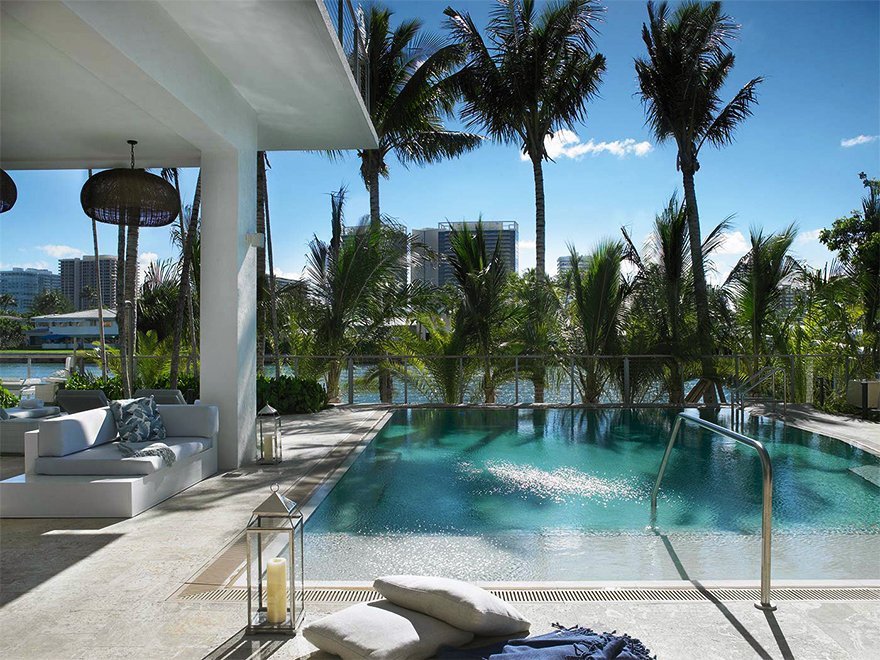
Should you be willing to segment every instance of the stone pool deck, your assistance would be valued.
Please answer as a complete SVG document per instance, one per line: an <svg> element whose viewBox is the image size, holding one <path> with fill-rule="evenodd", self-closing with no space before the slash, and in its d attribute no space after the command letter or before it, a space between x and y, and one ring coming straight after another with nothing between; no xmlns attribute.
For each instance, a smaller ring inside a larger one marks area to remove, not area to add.
<svg viewBox="0 0 880 660"><path fill-rule="evenodd" d="M252 466L214 476L133 519L0 520L0 656L7 658L183 658L226 657L321 658L303 639L235 642L245 620L245 603L184 598L187 589L213 587L211 580L224 577L216 559L233 546L252 509L267 495L269 486L277 480L299 498L319 485L365 436L375 432L387 418L387 410L363 408L349 410L337 408L314 415L284 418L285 463L276 467ZM777 613L764 614L749 603L718 600L697 602L611 602L523 603L516 605L534 622L533 633L548 631L553 622L626 632L641 639L659 658L863 658L880 646L880 601L781 601ZM321 601L307 606L307 622L344 606ZM4 473L20 469L20 458L1 457L0 464Z"/></svg>
<svg viewBox="0 0 880 660"><path fill-rule="evenodd" d="M774 407L764 404L749 406L748 413L782 420L796 428L838 439L880 457L880 422L872 421L850 415L834 415L817 410L807 404L789 404L784 415L781 406Z"/></svg>

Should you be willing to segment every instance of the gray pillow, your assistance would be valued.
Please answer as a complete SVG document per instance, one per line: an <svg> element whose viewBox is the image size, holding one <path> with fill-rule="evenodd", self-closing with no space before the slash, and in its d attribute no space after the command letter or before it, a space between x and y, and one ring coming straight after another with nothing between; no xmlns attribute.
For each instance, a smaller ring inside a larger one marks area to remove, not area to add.
<svg viewBox="0 0 880 660"><path fill-rule="evenodd" d="M458 628L483 636L503 636L529 630L530 623L520 612L486 590L462 581L439 577L417 576L385 576L374 581L374 587L380 594L393 603L429 615Z"/></svg>
<svg viewBox="0 0 880 660"><path fill-rule="evenodd" d="M399 607L386 601L355 605L310 624L303 629L304 638L319 649L339 656L345 660L418 660L433 657L442 646L458 646L471 642L473 635L426 615Z"/></svg>
<svg viewBox="0 0 880 660"><path fill-rule="evenodd" d="M156 442L165 440L167 436L166 429L159 415L157 406L152 396L131 399L112 401L110 405L119 435L122 440L128 442Z"/></svg>

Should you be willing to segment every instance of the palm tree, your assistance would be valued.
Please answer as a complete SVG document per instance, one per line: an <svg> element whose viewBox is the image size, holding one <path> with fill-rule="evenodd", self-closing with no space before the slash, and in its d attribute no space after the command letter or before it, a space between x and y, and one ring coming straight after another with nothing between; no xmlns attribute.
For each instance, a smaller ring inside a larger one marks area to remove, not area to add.
<svg viewBox="0 0 880 660"><path fill-rule="evenodd" d="M600 357L617 354L619 344L619 333L624 301L629 290L621 275L621 263L623 256L623 245L619 242L601 242L594 251L583 260L574 247L570 247L571 265L567 283L570 291L569 316L571 321L570 332L570 341L573 351L582 356L578 370L579 386L583 403L597 404L609 374L608 366Z"/></svg>
<svg viewBox="0 0 880 660"><path fill-rule="evenodd" d="M369 67L369 113L379 139L379 149L359 150L361 175L370 194L370 220L375 224L380 224L379 178L389 176L387 157L392 151L400 163L421 165L438 162L444 158L456 157L478 146L482 140L479 135L447 130L441 117L452 112L455 98L446 79L462 59L462 50L457 46L446 44L436 37L422 32L422 22L418 20L403 21L395 29L391 27L391 10L373 3L366 11L365 24L366 57Z"/></svg>
<svg viewBox="0 0 880 660"><path fill-rule="evenodd" d="M759 356L765 353L767 346L767 334L782 297L784 285L795 283L802 277L802 267L789 253L797 233L795 226L791 225L779 233L764 234L761 230L753 228L750 233L751 250L738 261L723 285L731 291L742 326L747 329L756 372L759 367Z"/></svg>
<svg viewBox="0 0 880 660"><path fill-rule="evenodd" d="M648 24L642 27L642 37L647 49L648 58L636 58L635 65L642 99L646 109L647 121L659 143L674 139L677 149L677 167L682 173L688 224L699 341L704 379L715 382L710 312L704 265L701 256L701 234L694 178L700 167L698 157L702 146L707 142L719 148L733 142L735 129L749 116L756 101L756 88L762 81L761 77L754 78L735 93L731 101L724 106L720 96L721 89L733 67L735 58L728 45L739 29L722 10L720 2L705 3L689 1L671 10L665 1L656 6L648 1ZM716 401L715 387L705 387L706 403Z"/></svg>
<svg viewBox="0 0 880 660"><path fill-rule="evenodd" d="M177 191L180 207L178 237L181 253L179 273L179 294L175 311L170 370L170 386L173 390L177 385L179 370L181 345L184 328L184 319L188 317L191 342L195 342L194 320L192 300L192 257L193 243L198 232L198 225L201 197L201 176L199 172L193 199L186 224L179 179L179 171L175 168L162 169L162 176L168 180L173 182ZM191 345L191 353L194 352Z"/></svg>
<svg viewBox="0 0 880 660"><path fill-rule="evenodd" d="M451 252L448 258L455 280L455 284L461 295L461 302L455 323L470 340L472 345L480 355L484 366L483 381L482 385L485 403L495 403L496 386L501 379L501 373L506 370L505 365L493 364L492 355L505 348L504 341L508 323L515 317L516 309L511 303L508 282L509 275L501 253L500 240L491 249L487 244L482 222L478 221L473 231L466 225L459 227L453 225L450 237Z"/></svg>
<svg viewBox="0 0 880 660"><path fill-rule="evenodd" d="M5 313L9 311L17 305L16 300L11 294L7 293L2 293L0 296L0 311Z"/></svg>
<svg viewBox="0 0 880 660"><path fill-rule="evenodd" d="M491 14L484 39L467 13L463 14L451 8L445 9L451 34L467 51L466 67L453 79L464 98L462 116L468 126L477 126L497 142L517 144L528 156L533 166L536 209L536 271L539 277L545 276L545 207L543 173L543 160L549 160L545 141L561 128L571 129L586 119L586 103L595 95L605 68L605 56L594 52L593 36L600 9L592 0L563 0L547 5L539 15L534 0L500 0Z"/></svg>
<svg viewBox="0 0 880 660"><path fill-rule="evenodd" d="M514 334L519 354L548 356L558 352L558 341L560 329L559 316L561 305L557 292L549 279L538 277L535 270L530 269L521 277L513 277L513 294L515 303L522 311L518 318ZM526 373L533 383L535 403L543 403L548 370L545 358L520 360L520 369Z"/></svg>
<svg viewBox="0 0 880 660"><path fill-rule="evenodd" d="M650 241L642 256L631 242L626 230L622 230L629 247L626 256L637 268L628 318L628 335L634 335L634 326L647 329L650 336L645 352L672 356L666 362L668 373L667 387L671 403L684 403L683 363L689 359L697 357L697 345L692 262L689 241L689 228L685 206L679 202L677 195L673 194L661 212L656 215ZM708 266L712 254L720 245L725 232L729 229L729 220L725 220L713 228L701 246L702 263Z"/></svg>
<svg viewBox="0 0 880 660"><path fill-rule="evenodd" d="M317 354L330 356L326 379L328 398L338 400L341 363L338 358L374 341L390 318L405 315L409 297L409 287L400 283L407 267L405 259L408 245L400 240L400 231L384 222L375 225L372 221L365 222L343 237L345 188L331 195L331 238L329 243L314 237L307 258L308 290L309 302L295 328L295 332L307 332L310 336L309 344ZM298 345L301 341L294 337L291 342Z"/></svg>

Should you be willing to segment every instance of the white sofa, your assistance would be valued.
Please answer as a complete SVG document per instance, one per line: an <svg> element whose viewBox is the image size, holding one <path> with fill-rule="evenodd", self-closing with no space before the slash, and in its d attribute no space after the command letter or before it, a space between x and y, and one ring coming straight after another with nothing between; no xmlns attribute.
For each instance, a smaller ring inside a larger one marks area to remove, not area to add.
<svg viewBox="0 0 880 660"><path fill-rule="evenodd" d="M115 422L108 406L40 422L39 429L25 434L25 473L0 482L0 517L132 517L217 472L217 436L219 425L219 411L214 405L160 405L158 409L168 435L164 442L174 451L176 461L168 467L159 456L139 457L124 457L114 442L117 436Z"/></svg>
<svg viewBox="0 0 880 660"><path fill-rule="evenodd" d="M22 455L24 451L24 436L26 432L38 429L39 421L58 416L60 412L60 408L56 406L43 406L38 408L9 408L4 410L0 420L0 454Z"/></svg>

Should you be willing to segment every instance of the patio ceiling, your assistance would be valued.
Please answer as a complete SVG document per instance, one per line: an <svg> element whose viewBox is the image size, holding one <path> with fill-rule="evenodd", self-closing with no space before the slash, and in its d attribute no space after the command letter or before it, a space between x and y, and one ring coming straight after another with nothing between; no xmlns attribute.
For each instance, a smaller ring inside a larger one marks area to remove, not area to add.
<svg viewBox="0 0 880 660"><path fill-rule="evenodd" d="M241 117L255 117L257 147L263 150L340 149L375 146L375 134L320 0L207 2L138 0L134 2L2 2L0 8L0 162L5 169L101 168L127 164L125 139L138 138L138 163L148 167L199 165L202 152L236 146L236 128Z"/></svg>

